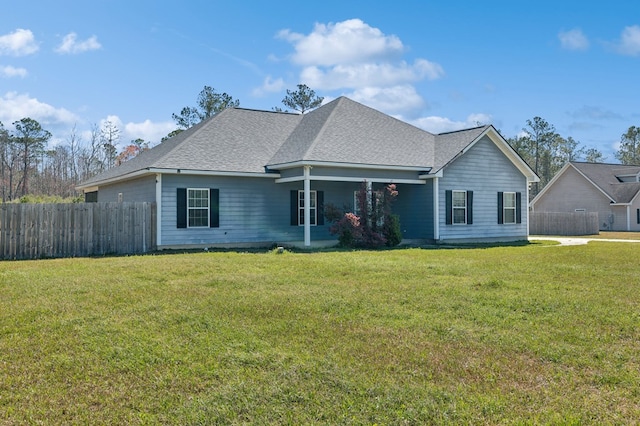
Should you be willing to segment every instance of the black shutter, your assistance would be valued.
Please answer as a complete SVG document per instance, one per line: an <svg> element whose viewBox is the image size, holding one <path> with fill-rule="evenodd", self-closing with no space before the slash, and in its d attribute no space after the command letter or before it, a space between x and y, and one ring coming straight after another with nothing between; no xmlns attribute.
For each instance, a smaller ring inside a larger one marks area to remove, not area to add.
<svg viewBox="0 0 640 426"><path fill-rule="evenodd" d="M637 224L640 224L640 209L637 209Z"/></svg>
<svg viewBox="0 0 640 426"><path fill-rule="evenodd" d="M219 227L219 189L213 189L213 188L209 190L210 192L209 196L210 200L209 199L210 204L209 209L210 207L210 227Z"/></svg>
<svg viewBox="0 0 640 426"><path fill-rule="evenodd" d="M317 208L317 225L324 225L324 192L322 191L318 191L316 192L317 196L316 204Z"/></svg>
<svg viewBox="0 0 640 426"><path fill-rule="evenodd" d="M450 190L446 190L445 193L445 203L446 215L445 213L446 220L446 224L448 225L452 224L452 191Z"/></svg>
<svg viewBox="0 0 640 426"><path fill-rule="evenodd" d="M467 191L466 195L467 197L467 216L466 220L467 224L473 224L473 191Z"/></svg>
<svg viewBox="0 0 640 426"><path fill-rule="evenodd" d="M298 226L298 190L291 190L290 193L290 207L291 219L290 217L291 223L290 221L291 226Z"/></svg>
<svg viewBox="0 0 640 426"><path fill-rule="evenodd" d="M502 224L504 223L503 212L503 192L498 192L497 207L497 218L498 224Z"/></svg>
<svg viewBox="0 0 640 426"><path fill-rule="evenodd" d="M176 202L177 210L177 228L187 228L187 188L177 188L177 198Z"/></svg>
<svg viewBox="0 0 640 426"><path fill-rule="evenodd" d="M522 223L522 212L521 208L522 196L521 192L516 192L516 223Z"/></svg>

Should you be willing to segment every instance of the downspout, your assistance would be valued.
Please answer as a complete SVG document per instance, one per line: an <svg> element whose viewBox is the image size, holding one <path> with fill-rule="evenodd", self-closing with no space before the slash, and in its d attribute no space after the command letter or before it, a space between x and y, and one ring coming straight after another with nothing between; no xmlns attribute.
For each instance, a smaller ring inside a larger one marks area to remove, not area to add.
<svg viewBox="0 0 640 426"><path fill-rule="evenodd" d="M310 172L311 166L304 166L304 210L303 208L304 216L304 246L308 248L311 244L310 235L311 228L310 221Z"/></svg>
<svg viewBox="0 0 640 426"><path fill-rule="evenodd" d="M162 174L158 173L156 175L156 193L155 197L156 203L156 245L157 247L161 246L162 242L161 235L162 211Z"/></svg>

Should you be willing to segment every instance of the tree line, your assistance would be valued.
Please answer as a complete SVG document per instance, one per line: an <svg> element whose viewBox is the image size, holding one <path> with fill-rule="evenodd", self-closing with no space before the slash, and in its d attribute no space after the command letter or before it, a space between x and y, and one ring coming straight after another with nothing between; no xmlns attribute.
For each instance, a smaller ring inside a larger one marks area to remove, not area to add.
<svg viewBox="0 0 640 426"><path fill-rule="evenodd" d="M81 182L133 158L150 147L150 143L140 138L131 141L118 151L121 136L119 127L110 121L91 127L88 138L82 138L74 126L63 143L48 147L52 134L33 119L27 117L12 123L13 129L7 128L0 121L0 195L2 203L17 200L29 195L67 198L79 197L75 187ZM541 179L531 189L529 196L533 197L547 184L566 162L580 160L591 162L602 162L606 159L598 149L584 146L573 138L560 136L553 125L539 116L527 121L522 133L506 140ZM220 93L210 86L205 86L196 98L196 105L182 108L179 113L171 114L177 128L163 138L161 142L227 108L240 106L240 101L225 93ZM287 90L282 102L285 107L302 114L306 113L321 105L324 99L304 84L298 84L296 90ZM614 157L623 164L640 165L640 127L631 126L621 137L619 148ZM277 105L271 109L276 112L288 112Z"/></svg>

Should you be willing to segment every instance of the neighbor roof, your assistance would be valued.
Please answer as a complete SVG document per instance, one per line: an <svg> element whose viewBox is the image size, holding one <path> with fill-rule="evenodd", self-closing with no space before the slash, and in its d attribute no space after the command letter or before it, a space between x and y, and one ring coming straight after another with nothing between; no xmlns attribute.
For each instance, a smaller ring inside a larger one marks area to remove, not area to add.
<svg viewBox="0 0 640 426"><path fill-rule="evenodd" d="M435 135L344 97L340 97L304 115L239 108L229 108L165 141L117 167L113 168L82 183L79 187L86 188L150 172L180 170L186 173L202 171L264 174L300 164L323 163L385 167L403 167L434 172L444 167L492 127L484 126L466 130Z"/></svg>
<svg viewBox="0 0 640 426"><path fill-rule="evenodd" d="M623 204L631 202L636 195L640 190L640 182L628 182L624 183L619 181L616 176L636 174L640 173L640 166L613 164L574 162L569 163L607 195L611 199L616 203L621 203Z"/></svg>

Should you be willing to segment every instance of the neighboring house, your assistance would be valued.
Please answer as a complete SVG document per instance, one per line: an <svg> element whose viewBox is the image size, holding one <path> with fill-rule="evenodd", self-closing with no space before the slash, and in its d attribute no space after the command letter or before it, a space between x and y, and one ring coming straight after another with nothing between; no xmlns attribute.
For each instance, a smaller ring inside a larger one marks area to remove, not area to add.
<svg viewBox="0 0 640 426"><path fill-rule="evenodd" d="M629 231L640 231L640 166L631 166L627 165L575 162L568 162L532 201L530 205L532 210L538 212L598 212L600 230Z"/></svg>
<svg viewBox="0 0 640 426"><path fill-rule="evenodd" d="M285 244L310 246L336 242L322 213L326 203L353 208L354 194L365 180L376 189L390 183L396 184L399 194L393 208L399 216L404 239L422 242L512 241L528 239L528 184L539 179L491 125L434 135L344 97L341 97L305 115L235 108L227 109L130 160L79 185L89 201L148 201L157 203L157 242L159 248Z"/></svg>

